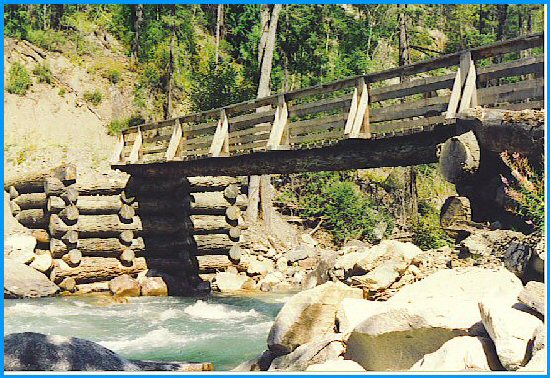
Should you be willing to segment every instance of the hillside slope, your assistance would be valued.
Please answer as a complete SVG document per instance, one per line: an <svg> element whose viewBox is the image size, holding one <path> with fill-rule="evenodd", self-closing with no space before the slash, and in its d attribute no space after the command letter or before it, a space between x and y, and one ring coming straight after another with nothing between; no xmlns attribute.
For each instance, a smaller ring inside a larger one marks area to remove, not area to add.
<svg viewBox="0 0 550 378"><path fill-rule="evenodd" d="M8 82L10 68L15 61L23 64L31 76L33 83L25 95L18 95L5 92L4 106L5 112L4 148L5 152L4 161L6 176L30 169L48 167L64 162L76 164L81 172L91 169L102 171L108 169L111 152L116 138L108 135L106 126L113 120L129 116L131 109L132 94L131 73L124 72L125 79L115 84L100 76L98 72L90 69L90 64L95 63L93 57L85 57L79 62L74 62L64 53L46 51L28 42L6 38L4 48L4 81ZM33 72L36 66L45 63L50 68L53 78L52 84L39 83L37 77ZM102 101L95 106L85 100L85 94L98 91L102 94ZM116 56L112 58L124 62L127 58L123 56ZM104 48L101 55L114 54Z"/></svg>

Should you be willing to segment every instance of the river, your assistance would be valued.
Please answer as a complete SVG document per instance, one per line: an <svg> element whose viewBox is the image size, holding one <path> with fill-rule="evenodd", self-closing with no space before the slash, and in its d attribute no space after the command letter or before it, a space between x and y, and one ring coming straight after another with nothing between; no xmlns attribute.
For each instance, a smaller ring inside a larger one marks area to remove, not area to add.
<svg viewBox="0 0 550 378"><path fill-rule="evenodd" d="M184 361L213 362L216 371L230 370L242 362L257 356L266 349L266 338L275 317L290 294L263 294L256 296L230 296L214 295L207 298L149 297L131 298L128 303L114 303L108 297L100 296L77 297L73 296L24 300L5 300L4 334L30 331L53 335L74 336L94 341L130 359L186 362Z"/></svg>

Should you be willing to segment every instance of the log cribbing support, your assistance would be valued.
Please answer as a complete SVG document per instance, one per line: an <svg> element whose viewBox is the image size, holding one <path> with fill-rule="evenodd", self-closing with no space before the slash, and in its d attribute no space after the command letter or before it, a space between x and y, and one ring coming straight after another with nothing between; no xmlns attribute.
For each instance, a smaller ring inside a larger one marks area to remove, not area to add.
<svg viewBox="0 0 550 378"><path fill-rule="evenodd" d="M269 137L266 148L268 150L281 150L288 149L290 141L289 137L288 122L288 108L286 100L284 94L278 97L278 104L275 113L274 120Z"/></svg>
<svg viewBox="0 0 550 378"><path fill-rule="evenodd" d="M220 117L209 151L210 157L216 157L229 156L229 121L225 109L222 109L220 113Z"/></svg>

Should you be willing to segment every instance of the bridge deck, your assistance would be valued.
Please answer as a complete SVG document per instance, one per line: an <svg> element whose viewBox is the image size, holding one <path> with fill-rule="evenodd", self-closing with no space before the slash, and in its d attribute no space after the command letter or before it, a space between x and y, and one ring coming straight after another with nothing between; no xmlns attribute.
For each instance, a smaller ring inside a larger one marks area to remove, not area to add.
<svg viewBox="0 0 550 378"><path fill-rule="evenodd" d="M542 108L544 97L544 35L538 34L495 44L377 73L373 73L202 112L195 113L164 121L137 126L123 132L116 147L113 167L132 173L155 175L177 174L194 175L238 175L360 168L426 163L435 161L435 145L456 133L455 122L458 113L474 106L499 107L516 110Z"/></svg>

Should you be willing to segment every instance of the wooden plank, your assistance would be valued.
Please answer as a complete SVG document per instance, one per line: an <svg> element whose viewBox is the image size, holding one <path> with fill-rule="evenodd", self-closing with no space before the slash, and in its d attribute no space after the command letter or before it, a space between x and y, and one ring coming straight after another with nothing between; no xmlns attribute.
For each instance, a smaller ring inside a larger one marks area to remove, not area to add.
<svg viewBox="0 0 550 378"><path fill-rule="evenodd" d="M332 131L321 133L310 134L302 136L291 138L290 143L296 145L305 144L317 141L327 141L333 139L343 139L344 136L341 130Z"/></svg>
<svg viewBox="0 0 550 378"><path fill-rule="evenodd" d="M357 138L362 131L365 124L365 114L368 117L368 112L369 100L368 89L366 84L364 80L360 80L359 83L358 94L359 92L360 97L354 121L350 132L349 137L353 138ZM368 124L368 118L366 123Z"/></svg>
<svg viewBox="0 0 550 378"><path fill-rule="evenodd" d="M374 124L372 132L378 135L390 133L399 130L411 128L410 129L422 128L429 125L446 123L446 119L445 116L434 116L432 117L427 117L414 120L396 121L378 124Z"/></svg>
<svg viewBox="0 0 550 378"><path fill-rule="evenodd" d="M258 130L253 130L257 128L249 129L250 133L249 134L237 136L235 137L230 134L229 141L230 144L242 144L250 142L256 140L264 140L269 138L270 132L270 128L266 130L263 126L262 128L258 128Z"/></svg>
<svg viewBox="0 0 550 378"><path fill-rule="evenodd" d="M132 149L129 156L128 161L132 164L137 163L141 156L142 136L141 129L138 129L137 136L133 144Z"/></svg>
<svg viewBox="0 0 550 378"><path fill-rule="evenodd" d="M210 148L209 153L212 157L216 157L225 156L229 153L228 144L229 124L227 116L225 110L222 110L220 114L220 118L216 132L212 141L212 144Z"/></svg>
<svg viewBox="0 0 550 378"><path fill-rule="evenodd" d="M229 152L241 151L252 152L257 149L265 150L266 148L267 143L268 139L266 138L267 139L262 139L253 141L249 143L236 145L230 145L229 148Z"/></svg>
<svg viewBox="0 0 550 378"><path fill-rule="evenodd" d="M292 127L293 123L289 123L289 133L290 137L302 135L315 132L320 129L326 125L330 125L334 129L338 128L345 129L344 120L342 115L336 115L334 116L317 118L315 119L307 120L308 124L303 124L298 127ZM305 122L307 121L299 121L301 122Z"/></svg>
<svg viewBox="0 0 550 378"><path fill-rule="evenodd" d="M462 85L461 70L457 70L455 77L453 86L451 94L446 113L446 119L454 119L456 116L462 92Z"/></svg>
<svg viewBox="0 0 550 378"><path fill-rule="evenodd" d="M344 136L343 130L343 126L344 126L342 121L336 122L323 122L322 123L323 119L319 119L320 122L310 128L312 129L307 132L302 132L298 134L290 134L290 137L293 138L309 135L317 134L321 133L325 133L329 131L334 131L338 130Z"/></svg>
<svg viewBox="0 0 550 378"><path fill-rule="evenodd" d="M242 115L231 119L231 133L241 130L249 128L252 126L259 124L273 121L275 114L276 110L270 109L272 110Z"/></svg>
<svg viewBox="0 0 550 378"><path fill-rule="evenodd" d="M388 106L378 109L371 115L370 120L371 123L388 121L414 117L417 117L431 115L440 115L431 113L441 113L445 111L450 98L450 96L439 96L436 97L403 103L398 105Z"/></svg>
<svg viewBox="0 0 550 378"><path fill-rule="evenodd" d="M347 135L351 133L357 112L359 100L359 95L357 85L354 89L354 91L346 122L344 129L344 134Z"/></svg>
<svg viewBox="0 0 550 378"><path fill-rule="evenodd" d="M486 88L482 88L478 89L479 103L480 106L489 105L506 102L515 102L524 101L528 99L536 100L540 100L544 98L544 91L545 79L540 78L533 80L528 80L516 83Z"/></svg>
<svg viewBox="0 0 550 378"><path fill-rule="evenodd" d="M414 78L402 83L390 85L378 88L374 88L371 92L371 98L370 102L373 103L391 99L400 98L417 94L426 93L442 89L448 89L452 88L456 76L454 73L441 76L434 76L419 78Z"/></svg>
<svg viewBox="0 0 550 378"><path fill-rule="evenodd" d="M142 155L146 155L158 153L162 152L165 153L168 147L167 143L163 143L165 144L143 144L142 147Z"/></svg>
<svg viewBox="0 0 550 378"><path fill-rule="evenodd" d="M497 64L477 69L477 76L478 86L480 86L488 81L507 77L531 74L544 74L544 56L538 56L536 57L529 57L509 62Z"/></svg>
<svg viewBox="0 0 550 378"><path fill-rule="evenodd" d="M299 117L337 109L341 109L349 107L352 99L352 95L346 95L340 97L320 100L315 102L303 104L288 106L288 117L293 117L297 116Z"/></svg>

